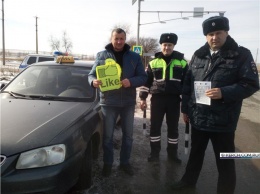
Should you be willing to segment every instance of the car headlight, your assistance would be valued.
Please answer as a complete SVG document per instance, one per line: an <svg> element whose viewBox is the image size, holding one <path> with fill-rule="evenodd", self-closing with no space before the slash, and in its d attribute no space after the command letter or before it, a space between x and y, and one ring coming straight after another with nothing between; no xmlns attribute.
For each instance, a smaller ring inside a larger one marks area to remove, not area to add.
<svg viewBox="0 0 260 194"><path fill-rule="evenodd" d="M65 158L66 150L65 145L61 144L57 145L55 145L47 147L40 148L26 152L22 153L20 156L16 165L16 169L21 169L34 168L48 166L55 165L63 162Z"/></svg>

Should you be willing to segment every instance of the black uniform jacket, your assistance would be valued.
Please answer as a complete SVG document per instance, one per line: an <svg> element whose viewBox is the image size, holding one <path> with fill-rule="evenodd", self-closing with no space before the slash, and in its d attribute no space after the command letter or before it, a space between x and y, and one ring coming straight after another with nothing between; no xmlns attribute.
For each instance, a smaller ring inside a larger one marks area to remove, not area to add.
<svg viewBox="0 0 260 194"><path fill-rule="evenodd" d="M166 79L161 82L156 82L158 81L154 78L154 74L152 69L151 68L150 64L149 64L146 70L148 77L146 84L143 86L147 88L147 91L140 91L139 96L142 100L146 99L150 91L151 94L162 95L170 95L175 96L179 99L182 92L182 86L184 79L186 73L188 69L188 65L187 65L183 68L178 70L178 72L175 68L175 76L180 78L182 80L180 81L173 81L169 79L169 73L170 69L169 68L169 64L167 64L165 75L166 75L165 78ZM184 58L184 54L174 50L170 57L168 58L172 60L176 59L180 61L183 60L187 61ZM158 58L164 58L162 52L159 52L155 54L155 59Z"/></svg>
<svg viewBox="0 0 260 194"><path fill-rule="evenodd" d="M182 97L182 106L181 108L182 112L188 114L191 122L192 126L200 130L216 132L227 132L234 131L236 128L240 113L243 99L247 98L257 91L259 90L259 80L257 70L251 52L247 49L238 45L230 36L228 36L226 42L214 58L211 58L208 42L195 52L190 62L188 71L184 83ZM211 104L207 105L196 103L194 91L194 81L211 81L211 88L221 88L222 98L217 100L211 99Z"/></svg>

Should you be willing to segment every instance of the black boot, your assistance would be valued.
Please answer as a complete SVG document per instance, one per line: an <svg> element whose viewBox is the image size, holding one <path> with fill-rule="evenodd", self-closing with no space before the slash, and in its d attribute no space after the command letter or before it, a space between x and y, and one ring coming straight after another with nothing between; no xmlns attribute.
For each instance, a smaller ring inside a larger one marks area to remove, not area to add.
<svg viewBox="0 0 260 194"><path fill-rule="evenodd" d="M151 152L149 156L148 157L148 162L154 162L159 161L159 155L161 147L161 142L159 141L155 142L150 142Z"/></svg>
<svg viewBox="0 0 260 194"><path fill-rule="evenodd" d="M178 154L177 153L173 154L169 154L168 152L168 159L175 162L179 164L182 163L181 159L178 158Z"/></svg>
<svg viewBox="0 0 260 194"><path fill-rule="evenodd" d="M148 157L148 162L155 162L159 161L159 154L155 154L151 152L149 156Z"/></svg>
<svg viewBox="0 0 260 194"><path fill-rule="evenodd" d="M109 177L111 174L112 169L112 165L110 165L104 164L102 172L102 175L105 177Z"/></svg>
<svg viewBox="0 0 260 194"><path fill-rule="evenodd" d="M178 158L178 151L177 153L178 148L178 144L168 144L167 151L168 155L168 159L179 164L182 162L181 159Z"/></svg>

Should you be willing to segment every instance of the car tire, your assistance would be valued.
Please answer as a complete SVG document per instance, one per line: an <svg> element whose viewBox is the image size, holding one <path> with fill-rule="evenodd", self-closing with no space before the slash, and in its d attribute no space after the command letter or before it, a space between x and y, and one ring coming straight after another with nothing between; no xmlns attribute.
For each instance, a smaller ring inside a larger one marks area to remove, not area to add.
<svg viewBox="0 0 260 194"><path fill-rule="evenodd" d="M80 171L79 178L79 179L76 185L76 190L84 190L90 188L92 184L92 141L91 139L88 143L87 148L84 154L82 165L82 167Z"/></svg>

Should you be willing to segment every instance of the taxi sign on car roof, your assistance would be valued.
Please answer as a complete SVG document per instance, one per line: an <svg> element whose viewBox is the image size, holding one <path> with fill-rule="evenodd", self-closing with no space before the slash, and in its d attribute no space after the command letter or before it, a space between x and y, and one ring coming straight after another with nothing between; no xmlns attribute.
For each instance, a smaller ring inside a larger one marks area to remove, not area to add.
<svg viewBox="0 0 260 194"><path fill-rule="evenodd" d="M74 63L74 59L73 56L58 56L56 60L57 63Z"/></svg>

